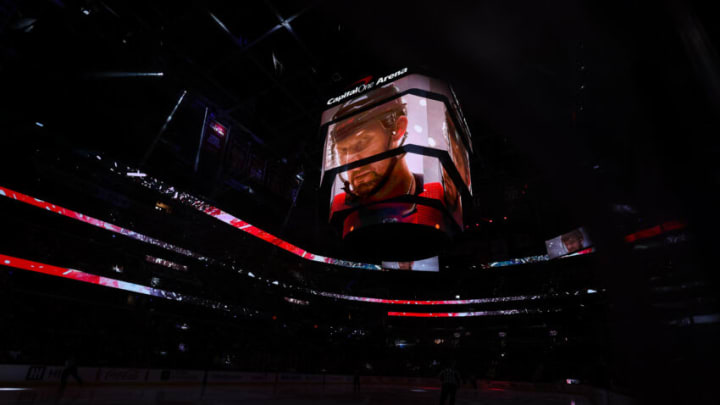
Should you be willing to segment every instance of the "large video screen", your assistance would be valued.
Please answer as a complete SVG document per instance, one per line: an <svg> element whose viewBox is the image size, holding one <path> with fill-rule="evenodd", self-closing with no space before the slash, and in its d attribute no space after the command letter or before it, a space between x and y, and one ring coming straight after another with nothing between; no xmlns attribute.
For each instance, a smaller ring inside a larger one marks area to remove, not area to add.
<svg viewBox="0 0 720 405"><path fill-rule="evenodd" d="M324 128L326 132L323 165L323 177L326 172L400 148L406 144L447 151L465 187L471 191L469 158L463 133L457 129L457 119L453 119L453 109L444 101L414 94L402 94L401 89L414 85L431 90L443 89L443 93L450 93L447 87L423 76L412 75L352 98L326 111L323 115ZM445 230L447 226L442 210L429 204L396 200L400 196L415 196L438 200L446 209L453 221L462 228L462 205L460 199L461 192L437 157L411 153L400 153L393 156L338 172L334 170L330 196L330 217L344 210L347 215L343 227L343 237L362 226L398 222L425 225Z"/></svg>
<svg viewBox="0 0 720 405"><path fill-rule="evenodd" d="M447 151L466 185L471 192L468 152L461 134L456 127L449 110L443 102L414 95L407 95L388 101L370 109L356 113L352 113L380 101L398 95L399 91L393 84L371 92L340 106L345 108L334 108L337 118L346 117L329 125L327 129L323 167L323 175L328 170L379 154L402 146L412 144ZM408 161L410 169L419 170L419 157Z"/></svg>
<svg viewBox="0 0 720 405"><path fill-rule="evenodd" d="M450 87L442 81L418 74L410 74L394 81L390 84L396 89L398 93L405 93L411 90L418 90L422 93L438 97L434 97L447 102L459 126L459 130L465 144L472 150L472 145L469 139L469 130L467 126L461 109ZM375 94L378 90L388 86L388 84L379 85L375 88L367 91L353 98L349 98L335 97L328 100L328 105L334 106L324 111L321 118L321 124L322 126L347 114L342 114L343 106L356 100L362 100L366 98L377 100L383 99Z"/></svg>
<svg viewBox="0 0 720 405"><path fill-rule="evenodd" d="M553 259L584 250L592 246L592 243L584 228L581 227L573 230L560 236L556 237L545 242L549 258Z"/></svg>

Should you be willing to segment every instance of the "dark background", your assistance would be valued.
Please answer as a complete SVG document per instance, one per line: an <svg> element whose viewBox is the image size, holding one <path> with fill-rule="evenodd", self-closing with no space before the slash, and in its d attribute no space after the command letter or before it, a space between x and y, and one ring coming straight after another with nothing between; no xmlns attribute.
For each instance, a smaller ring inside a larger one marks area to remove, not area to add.
<svg viewBox="0 0 720 405"><path fill-rule="evenodd" d="M235 261L265 277L330 291L385 298L452 299L456 294L473 298L589 288L602 291L590 304L571 297L555 303L565 310L562 316L437 320L391 319L385 307L316 300L307 308L294 308L281 299L287 293L217 269L210 271L185 258L191 272L183 276L141 262L149 248L8 200L2 201L3 253L102 274L119 261L129 262L124 278L143 284L158 275L167 288L261 309L266 323L251 326L218 314L219 326L257 331L257 340L274 325L271 315L284 313L322 351L331 339L339 352L352 340L330 336L330 325L376 331L353 347L357 356L338 365L349 369L374 347L393 351L393 373L409 373L394 341L418 336L417 349L428 360L455 355L435 352L435 338L453 335L451 350L478 355L468 367L481 374L489 370L504 346L508 348L507 378L531 379L544 352L559 365L556 379L576 369L608 369L606 377L588 379L650 401L678 402L709 398L717 373L717 324L692 324L692 316L717 313L716 231L718 223L718 111L720 96L715 16L705 3L676 1L536 2L313 2L268 0L255 2L199 1L2 1L0 9L0 184L222 260ZM467 230L442 252L440 274L372 273L305 262L179 205L167 216L152 209L159 196L106 172L83 156L96 154L140 169L312 252L334 257L362 259L364 254L345 247L325 219L328 197L318 192L323 140L317 130L325 102L362 77L388 74L406 66L435 74L452 84L468 121L475 152L471 160L474 193ZM578 259L481 271L479 264L544 253L544 241L582 225L587 227L598 253ZM67 282L2 270L6 308L23 302L40 314L68 299ZM215 160L202 155L200 170L193 169L205 109L231 128L229 148ZM47 351L58 354L77 341L96 341L94 320L84 329L56 327L59 345ZM686 229L628 245L623 236L673 220L685 221ZM14 308L3 321L14 328L3 349L28 343L28 315ZM127 306L126 293L118 293L121 318L172 337L172 328L138 322L143 312ZM547 331L558 329L575 354L557 354ZM40 363L56 357L27 345L22 351ZM194 360L211 367L221 348L204 351ZM97 286L69 286L95 304ZM108 77L108 73L163 72L163 77ZM169 305L165 320L198 310ZM151 353L165 343L138 342L137 351ZM185 90L186 95L165 131L162 125ZM466 341L453 337L459 327L477 337ZM33 299L38 284L49 284L47 295ZM124 321L112 324L118 334L131 329ZM507 331L514 344L502 343L497 331ZM100 361L101 356L90 350L84 362ZM204 340L207 326L190 329ZM69 310L63 315L72 321L78 312ZM284 346L282 337L267 352Z"/></svg>

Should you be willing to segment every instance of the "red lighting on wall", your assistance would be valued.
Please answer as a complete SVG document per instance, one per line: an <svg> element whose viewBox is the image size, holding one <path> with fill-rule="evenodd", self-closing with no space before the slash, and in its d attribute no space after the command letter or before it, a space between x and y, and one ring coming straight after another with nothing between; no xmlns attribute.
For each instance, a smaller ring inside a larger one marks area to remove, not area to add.
<svg viewBox="0 0 720 405"><path fill-rule="evenodd" d="M65 267L61 267L6 255L0 254L0 267L5 266L14 268L58 277L131 292L175 301L188 302L216 309L228 309L228 306L219 302L204 299L171 291L158 289L152 287L92 274L82 271Z"/></svg>
<svg viewBox="0 0 720 405"><path fill-rule="evenodd" d="M683 221L672 220L674 221L668 221L660 225L657 225L653 227L644 229L628 235L624 237L625 242L632 243L639 240L651 238L662 234L668 232L685 228L688 225Z"/></svg>
<svg viewBox="0 0 720 405"><path fill-rule="evenodd" d="M171 244L139 233L93 217L62 207L4 187L0 186L0 195L30 205L76 220L119 234L147 243L191 257L202 260L208 259L198 254Z"/></svg>
<svg viewBox="0 0 720 405"><path fill-rule="evenodd" d="M466 312L442 312L430 313L408 312L400 312L392 311L388 312L388 316L399 317L409 317L432 318L443 318L466 317L497 316L511 315L528 314L534 314L548 312L557 312L561 311L558 309L543 311L536 309L524 309L520 310L516 309L512 309L508 310L495 310Z"/></svg>
<svg viewBox="0 0 720 405"><path fill-rule="evenodd" d="M124 290L146 295L161 296L162 290L158 290L151 287L91 274L78 270L70 268L56 266L48 264L0 254L0 265L11 267L18 269L55 276L68 279Z"/></svg>

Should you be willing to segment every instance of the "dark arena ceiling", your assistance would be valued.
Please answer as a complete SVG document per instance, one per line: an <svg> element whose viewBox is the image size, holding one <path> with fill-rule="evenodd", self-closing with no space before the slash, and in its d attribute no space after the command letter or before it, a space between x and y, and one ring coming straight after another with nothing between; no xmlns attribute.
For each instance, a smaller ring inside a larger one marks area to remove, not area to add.
<svg viewBox="0 0 720 405"><path fill-rule="evenodd" d="M555 327L589 352L603 350L619 358L643 348L645 341L661 336L642 356L615 364L620 379L650 370L681 338L667 326L695 316L717 313L716 237L718 226L720 66L717 23L702 2L578 1L530 2L344 1L92 1L0 1L0 186L13 190L187 249L209 258L205 263L2 198L3 254L170 290L256 311L259 317L284 316L292 327L365 328L383 344L417 337L419 347L445 334L461 347L480 347L506 330L525 330L520 346L530 351ZM473 196L467 203L466 228L441 249L439 273L380 272L322 264L302 259L145 187L109 168L134 168L314 254L360 262L374 259L371 253L344 245L337 231L328 224L329 197L320 187L324 139L318 128L327 100L368 75L382 76L406 67L451 83L471 129ZM543 295L551 298L519 300L517 305L470 303L451 305L449 311L540 310L553 314L514 317L423 320L387 317L388 311L439 312L419 306L374 304L315 294L319 291L355 297L410 300L442 300ZM545 241L581 226L592 235L595 253L556 261L492 268L488 264L546 254ZM205 111L232 130L229 148L216 164L194 170ZM164 269L128 270L148 255L169 259L187 267L180 273ZM707 335L717 337L717 322L693 337L705 351ZM691 353L682 352L688 368L705 364ZM286 297L310 302L308 307L289 305ZM327 339L342 345L334 331ZM125 273L111 270L124 262Z"/></svg>

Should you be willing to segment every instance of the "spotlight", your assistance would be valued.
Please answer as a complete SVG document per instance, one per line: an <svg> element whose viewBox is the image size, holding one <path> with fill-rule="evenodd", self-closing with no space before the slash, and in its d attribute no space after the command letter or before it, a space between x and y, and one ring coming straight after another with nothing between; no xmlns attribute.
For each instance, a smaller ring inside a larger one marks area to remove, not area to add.
<svg viewBox="0 0 720 405"><path fill-rule="evenodd" d="M129 177L146 177L146 174L138 171L136 172L130 172L126 173L126 176Z"/></svg>

